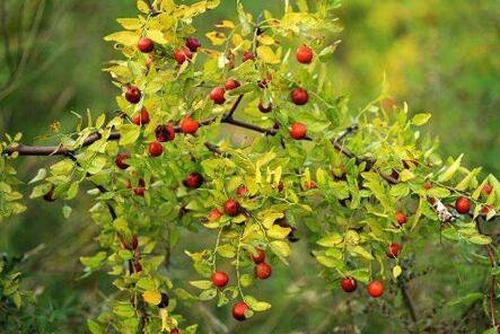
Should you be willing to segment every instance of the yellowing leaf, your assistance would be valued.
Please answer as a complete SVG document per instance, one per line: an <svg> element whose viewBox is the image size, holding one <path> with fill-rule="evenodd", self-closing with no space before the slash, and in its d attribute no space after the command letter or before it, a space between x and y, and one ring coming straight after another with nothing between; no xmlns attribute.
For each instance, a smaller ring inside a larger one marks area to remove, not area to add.
<svg viewBox="0 0 500 334"><path fill-rule="evenodd" d="M225 34L220 32L213 31L208 33L205 36L210 40L213 45L218 46L224 44L226 40L226 38Z"/></svg>
<svg viewBox="0 0 500 334"><path fill-rule="evenodd" d="M155 42L161 44L165 44L169 42L165 39L165 38L163 33L159 30L149 30L147 33L147 37L154 41Z"/></svg>
<svg viewBox="0 0 500 334"><path fill-rule="evenodd" d="M416 126L420 126L426 124L431 117L431 114L427 113L422 113L415 115L412 119L412 124Z"/></svg>
<svg viewBox="0 0 500 334"><path fill-rule="evenodd" d="M143 294L143 299L148 303L154 305L158 305L161 301L161 295L159 292L155 291L145 291Z"/></svg>
<svg viewBox="0 0 500 334"><path fill-rule="evenodd" d="M281 257L287 257L291 254L291 250L289 244L283 241L278 240L270 243L270 246L273 252L277 255Z"/></svg>
<svg viewBox="0 0 500 334"><path fill-rule="evenodd" d="M122 44L126 46L135 46L139 40L139 36L135 32L127 31L122 31L120 32L114 33L104 37L105 42L106 41L113 41Z"/></svg>
<svg viewBox="0 0 500 334"><path fill-rule="evenodd" d="M287 237L290 233L291 232L291 228L287 227L282 227L278 225L273 225L267 232L268 237L276 239L283 239Z"/></svg>
<svg viewBox="0 0 500 334"><path fill-rule="evenodd" d="M447 170L440 175L438 181L441 182L445 182L451 179L452 178L459 168L463 157L463 154L461 154L448 168Z"/></svg>
<svg viewBox="0 0 500 334"><path fill-rule="evenodd" d="M402 268L398 265L397 265L393 267L392 272L394 278L396 279L400 276L402 272Z"/></svg>
<svg viewBox="0 0 500 334"><path fill-rule="evenodd" d="M260 44L267 45L271 45L275 44L275 41L271 36L267 35L259 35L257 38L257 39Z"/></svg>
<svg viewBox="0 0 500 334"><path fill-rule="evenodd" d="M122 27L128 30L137 30L141 28L141 23L139 19L135 18L121 18L117 19L117 21Z"/></svg>
<svg viewBox="0 0 500 334"><path fill-rule="evenodd" d="M280 56L279 56L268 46L259 46L257 49L257 54L259 58L260 59L269 64L279 64L281 60Z"/></svg>
<svg viewBox="0 0 500 334"><path fill-rule="evenodd" d="M235 27L234 23L232 21L228 20L224 20L215 25L217 28L221 28L234 29Z"/></svg>

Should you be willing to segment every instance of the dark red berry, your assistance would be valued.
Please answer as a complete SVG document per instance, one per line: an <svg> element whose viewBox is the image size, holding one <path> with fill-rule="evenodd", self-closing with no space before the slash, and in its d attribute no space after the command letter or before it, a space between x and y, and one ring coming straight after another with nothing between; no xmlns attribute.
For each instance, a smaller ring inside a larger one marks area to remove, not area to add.
<svg viewBox="0 0 500 334"><path fill-rule="evenodd" d="M128 86L128 87L125 93L125 97L127 101L133 104L137 104L140 102L142 95L141 91L138 87L134 86Z"/></svg>
<svg viewBox="0 0 500 334"><path fill-rule="evenodd" d="M257 278L262 280L266 279L270 277L272 273L272 267L268 264L264 262L263 263L257 264L255 267L255 274Z"/></svg>
<svg viewBox="0 0 500 334"><path fill-rule="evenodd" d="M272 111L273 107L271 102L269 102L267 106L264 106L263 101L261 100L258 105L258 108L260 112L264 113L268 113Z"/></svg>
<svg viewBox="0 0 500 334"><path fill-rule="evenodd" d="M145 125L149 123L150 121L150 117L148 112L146 108L144 106L139 113L133 116L132 121L134 124L139 125Z"/></svg>
<svg viewBox="0 0 500 334"><path fill-rule="evenodd" d="M198 48L201 47L201 43L200 42L197 38L193 37L188 37L186 40L185 45L192 53L197 52Z"/></svg>
<svg viewBox="0 0 500 334"><path fill-rule="evenodd" d="M138 43L138 48L141 52L145 53L149 53L153 51L154 49L154 42L150 39L146 37L144 37L140 39Z"/></svg>
<svg viewBox="0 0 500 334"><path fill-rule="evenodd" d="M229 280L229 276L224 272L214 272L212 275L211 279L214 286L221 288L225 287L228 284Z"/></svg>
<svg viewBox="0 0 500 334"><path fill-rule="evenodd" d="M210 99L216 104L220 104L218 105L224 104L225 100L225 89L221 87L217 87L213 89L210 94Z"/></svg>
<svg viewBox="0 0 500 334"><path fill-rule="evenodd" d="M307 90L306 90L303 88L296 88L292 91L291 95L291 99L294 104L299 105L306 105L309 100L309 96Z"/></svg>
<svg viewBox="0 0 500 334"><path fill-rule="evenodd" d="M170 334L181 334L180 330L176 328L174 330L173 328L170 332Z"/></svg>
<svg viewBox="0 0 500 334"><path fill-rule="evenodd" d="M232 216L236 216L240 213L241 207L239 202L233 199L228 199L224 204L224 211L227 215Z"/></svg>
<svg viewBox="0 0 500 334"><path fill-rule="evenodd" d="M225 90L232 90L237 88L241 85L239 81L232 79L230 79L226 81L224 85Z"/></svg>
<svg viewBox="0 0 500 334"><path fill-rule="evenodd" d="M190 49L186 47L183 48L174 50L173 55L173 57L179 65L183 64L186 61L192 59L192 53Z"/></svg>
<svg viewBox="0 0 500 334"><path fill-rule="evenodd" d="M204 180L203 176L200 173L194 172L192 173L191 173L183 180L183 184L187 187L192 189L196 189L200 187L203 184Z"/></svg>
<svg viewBox="0 0 500 334"><path fill-rule="evenodd" d="M402 226L407 223L407 218L405 214L401 212L397 211L399 212L396 212L395 217L396 220L399 225Z"/></svg>
<svg viewBox="0 0 500 334"><path fill-rule="evenodd" d="M166 125L158 125L156 129L155 130L155 135L156 139L160 142L164 142L171 141L175 139L175 130L172 124L170 123Z"/></svg>
<svg viewBox="0 0 500 334"><path fill-rule="evenodd" d="M242 321L246 320L246 313L249 309L248 305L244 302L239 302L233 305L232 314L235 320Z"/></svg>
<svg viewBox="0 0 500 334"><path fill-rule="evenodd" d="M249 190L248 189L245 185L242 185L237 188L236 193L238 197L242 197L246 195L247 194Z"/></svg>
<svg viewBox="0 0 500 334"><path fill-rule="evenodd" d="M377 298L383 295L384 291L384 287L383 283L377 280L370 282L367 288L369 295L374 298Z"/></svg>
<svg viewBox="0 0 500 334"><path fill-rule="evenodd" d="M149 152L150 156L155 157L157 157L163 154L163 145L158 141L154 141L149 144Z"/></svg>
<svg viewBox="0 0 500 334"><path fill-rule="evenodd" d="M255 56L253 52L249 51L245 51L243 54L243 62L250 61L251 61L255 60Z"/></svg>
<svg viewBox="0 0 500 334"><path fill-rule="evenodd" d="M121 169L126 169L130 166L124 161L127 160L129 157L130 159L130 153L126 152L121 152L116 156L115 161L116 166Z"/></svg>
<svg viewBox="0 0 500 334"><path fill-rule="evenodd" d="M488 195L490 195L491 194L493 190L493 186L491 184L487 183L486 185L485 183L482 189L483 194Z"/></svg>
<svg viewBox="0 0 500 334"><path fill-rule="evenodd" d="M394 258L393 259L398 257L402 249L402 248L401 244L397 243L391 243L388 247L386 255L390 258Z"/></svg>
<svg viewBox="0 0 500 334"><path fill-rule="evenodd" d="M433 187L431 182L427 182L425 183L424 183L423 187L425 190L429 190Z"/></svg>
<svg viewBox="0 0 500 334"><path fill-rule="evenodd" d="M455 203L455 207L457 211L461 214L465 214L469 212L471 207L471 204L469 199L463 196L459 196L461 197L458 197Z"/></svg>
<svg viewBox="0 0 500 334"><path fill-rule="evenodd" d="M256 249L256 254L251 254L251 257L253 261L255 264L259 264L264 262L266 258L266 254L265 251L259 248Z"/></svg>
<svg viewBox="0 0 500 334"><path fill-rule="evenodd" d="M300 140L305 138L307 133L307 130L305 125L301 123L297 122L293 124L290 131L290 134L293 139Z"/></svg>
<svg viewBox="0 0 500 334"><path fill-rule="evenodd" d="M343 277L340 283L342 290L349 293L355 291L357 288L357 282L354 278L348 277Z"/></svg>
<svg viewBox="0 0 500 334"><path fill-rule="evenodd" d="M305 45L299 47L296 52L296 58L299 63L305 64L309 64L312 62L314 55L313 50L309 47Z"/></svg>

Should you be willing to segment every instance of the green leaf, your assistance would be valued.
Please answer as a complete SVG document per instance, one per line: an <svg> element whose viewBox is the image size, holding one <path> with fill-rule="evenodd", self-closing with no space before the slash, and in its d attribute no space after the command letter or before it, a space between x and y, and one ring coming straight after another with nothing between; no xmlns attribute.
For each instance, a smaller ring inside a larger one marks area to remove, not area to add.
<svg viewBox="0 0 500 334"><path fill-rule="evenodd" d="M342 243L343 239L343 238L340 234L336 233L333 233L329 235L325 237L324 237L317 241L317 244L324 247L336 247Z"/></svg>
<svg viewBox="0 0 500 334"><path fill-rule="evenodd" d="M139 137L140 136L141 128L135 125L131 124L126 124L120 127L120 138L119 145L125 146L128 145L135 143Z"/></svg>
<svg viewBox="0 0 500 334"><path fill-rule="evenodd" d="M482 299L485 296L481 293L470 293L462 297L460 297L448 302L447 305L452 306L462 304L469 304L478 300Z"/></svg>
<svg viewBox="0 0 500 334"><path fill-rule="evenodd" d="M268 237L276 239L285 239L290 233L291 232L291 228L287 227L282 227L278 225L273 225L267 232Z"/></svg>
<svg viewBox="0 0 500 334"><path fill-rule="evenodd" d="M203 291L199 296L199 300L204 301L212 300L217 294L217 289L210 289Z"/></svg>
<svg viewBox="0 0 500 334"><path fill-rule="evenodd" d="M412 119L412 124L416 126L421 126L427 123L430 118L431 118L431 114L429 113L419 113L421 114L416 114Z"/></svg>
<svg viewBox="0 0 500 334"><path fill-rule="evenodd" d="M64 205L62 209L63 217L66 219L68 219L70 216L72 212L72 208L70 206L66 205Z"/></svg>
<svg viewBox="0 0 500 334"><path fill-rule="evenodd" d="M278 240L276 241L272 241L270 244L271 250L277 255L284 258L289 256L291 252L291 250L289 244L283 241Z"/></svg>
<svg viewBox="0 0 500 334"><path fill-rule="evenodd" d="M42 169L39 169L37 174L30 182L29 180L29 184L32 184L42 180L46 177L47 173L47 170L44 168L40 168Z"/></svg>
<svg viewBox="0 0 500 334"><path fill-rule="evenodd" d="M466 239L470 242L474 244L481 245L486 245L491 244L492 240L490 237L483 235L475 235L468 238Z"/></svg>
<svg viewBox="0 0 500 334"><path fill-rule="evenodd" d="M93 320L89 319L87 321L87 326L89 330L92 334L103 334L104 332L104 326L100 324Z"/></svg>
<svg viewBox="0 0 500 334"><path fill-rule="evenodd" d="M464 155L462 153L448 168L448 169L443 172L438 178L439 182L445 182L451 179L459 169L462 159Z"/></svg>
<svg viewBox="0 0 500 334"><path fill-rule="evenodd" d="M352 248L351 247L351 252L355 253L365 258L365 259L372 260L374 259L371 253L364 248L360 246L356 246Z"/></svg>
<svg viewBox="0 0 500 334"><path fill-rule="evenodd" d="M200 289L205 290L213 287L212 282L208 280L199 280L197 281L190 281L189 283L193 286Z"/></svg>

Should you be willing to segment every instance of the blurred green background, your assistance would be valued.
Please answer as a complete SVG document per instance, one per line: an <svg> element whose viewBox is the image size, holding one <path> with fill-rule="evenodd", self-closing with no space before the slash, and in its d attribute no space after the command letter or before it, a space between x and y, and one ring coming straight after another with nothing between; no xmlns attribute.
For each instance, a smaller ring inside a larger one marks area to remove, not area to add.
<svg viewBox="0 0 500 334"><path fill-rule="evenodd" d="M431 112L433 116L430 132L441 139L443 155L457 155L465 151L468 165L483 165L485 171L500 175L500 115L499 109L500 75L500 7L497 0L387 0L381 1L349 0L337 11L345 28L339 37L343 41L329 66L339 94L350 94L352 108L359 109L379 94L385 73L392 94L399 103L407 101L412 112ZM119 56L101 37L120 28L113 19L135 15L134 1L114 0L0 0L0 132L24 132L24 142L42 143L56 121L64 129L70 129L77 120L70 110L84 115L88 107L94 114L115 109L114 97L117 92L101 69L106 62ZM0 225L0 249L14 255L21 254L43 244L22 266L28 276L27 285L38 293L38 308L26 308L16 320L36 332L85 333L84 320L95 314L103 298L100 292L112 290L105 275L78 280L82 270L77 258L92 252L95 229L87 215L88 204L83 198L68 221L61 216L61 202L50 206L30 200L28 213ZM277 269L274 280L261 291L261 296L272 300L274 311L259 316L250 323L235 326L228 316L228 309L217 310L208 304L183 310L204 324L200 333L225 332L210 316L216 314L230 333L331 333L353 333L360 329L362 333L400 332L400 325L387 323L361 298L347 298L326 291L304 244L300 243L294 253L291 270ZM471 275L474 268L458 268L446 260L456 252L450 249L444 258L427 257L420 267L438 265L442 273L430 273L415 284L411 292L422 310L440 306L430 296L444 299L456 297L449 287L458 283L465 291L483 283L480 277L466 285L460 278ZM193 276L188 262L181 250L192 245L180 245L169 275L177 279ZM223 0L222 8L210 15L210 20L196 23L205 26L235 14L235 1ZM45 159L27 158L18 162L22 178L27 181L44 163ZM243 0L244 5L255 13L265 7L278 11L283 1ZM461 310L447 310L443 320ZM433 316L422 312L421 317ZM371 329L363 329L368 322Z"/></svg>

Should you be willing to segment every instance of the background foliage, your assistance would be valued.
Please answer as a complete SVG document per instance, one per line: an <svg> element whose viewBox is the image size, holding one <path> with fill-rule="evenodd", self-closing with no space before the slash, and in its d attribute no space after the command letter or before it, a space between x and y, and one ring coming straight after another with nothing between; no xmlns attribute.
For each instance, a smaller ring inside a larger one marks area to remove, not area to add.
<svg viewBox="0 0 500 334"><path fill-rule="evenodd" d="M484 165L486 171L499 175L498 157L500 117L497 111L500 91L498 49L498 8L493 1L404 1L377 2L357 0L345 3L339 14L346 28L340 37L344 40L331 63L331 70L340 92L352 92L354 109L364 105L380 92L384 72L397 101L408 100L414 112L428 111L433 113L432 131L441 137L445 153L456 155L461 152L469 152L466 158L469 165ZM9 37L15 58L22 64L15 73L4 55L0 61L0 130L12 133L23 131L25 141L46 142L47 138L35 138L45 125L53 124L46 130L48 141L58 127L64 128L76 120L70 110L84 114L87 107L96 114L116 108L112 97L116 93L105 73L98 75L104 62L117 57L101 37L117 29L113 19L135 13L134 4L117 1L46 1L34 0L23 2L8 0L1 2L4 22L2 39ZM73 332L77 329L85 332L83 323L88 316L93 315L101 297L100 291L110 289L107 278L97 276L81 279L81 266L78 261L79 255L93 252L91 240L95 232L85 213L86 203L76 208L69 220L63 220L58 203L50 208L44 203L34 201L27 203L32 210L3 224L0 236L0 248L5 249L10 257L32 251L21 262L22 269L30 275L26 283L37 292L38 305L36 313L26 309L25 318L14 319L40 331ZM375 309L363 300L347 299L337 292L333 294L323 292L323 281L317 277L314 262L307 254L305 245L300 244L293 254L291 270L276 273L274 280L265 286L274 306L273 312L262 315L259 320L240 326L239 333L264 333L321 332L326 328L338 327L339 332L349 332L354 324L371 323L372 333L398 331L398 325L385 323ZM446 318L462 313L468 305L442 309L442 302L468 293L483 283L481 275L472 275L478 269L466 265L469 259L455 256L459 250L440 246L437 240L418 240L417 273L426 272L424 277L415 281L410 290L424 318L435 308ZM223 320L230 317L224 311L207 309L208 305L196 305L193 313L202 322L210 323L212 312ZM19 162L21 177L32 174L44 161L30 158ZM225 8L207 26L234 13L232 1L224 1ZM194 276L190 269L177 269L172 274L176 280ZM189 268L189 258L177 253L175 268ZM262 5L251 1L244 1L247 8L257 12ZM479 328L484 319L475 319ZM428 272L428 267L441 269ZM63 240L56 245L52 240ZM449 290L457 285L460 290Z"/></svg>

